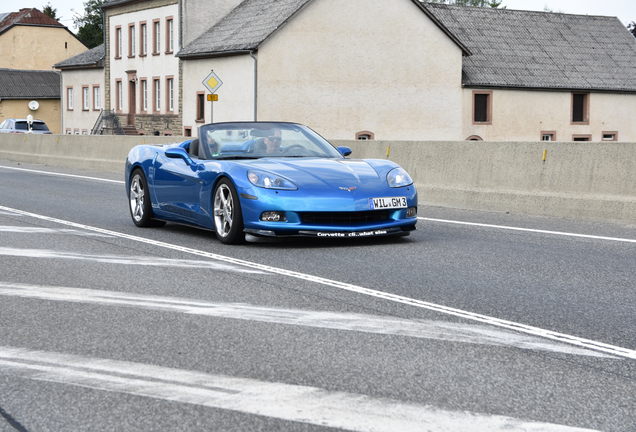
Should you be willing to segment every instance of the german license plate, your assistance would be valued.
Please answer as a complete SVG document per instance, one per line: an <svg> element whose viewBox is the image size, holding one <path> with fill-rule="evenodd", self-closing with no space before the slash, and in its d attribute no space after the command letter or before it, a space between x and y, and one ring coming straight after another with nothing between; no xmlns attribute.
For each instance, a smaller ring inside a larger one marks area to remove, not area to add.
<svg viewBox="0 0 636 432"><path fill-rule="evenodd" d="M369 200L371 209L374 210L390 209L405 208L407 207L407 201L406 197L381 197L377 198L370 198Z"/></svg>

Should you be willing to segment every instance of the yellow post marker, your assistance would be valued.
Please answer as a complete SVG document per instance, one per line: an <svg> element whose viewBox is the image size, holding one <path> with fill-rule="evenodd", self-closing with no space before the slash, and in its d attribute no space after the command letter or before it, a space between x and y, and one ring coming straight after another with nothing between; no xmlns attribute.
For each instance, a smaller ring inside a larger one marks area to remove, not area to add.
<svg viewBox="0 0 636 432"><path fill-rule="evenodd" d="M543 162L546 162L547 158L548 150L546 149L544 149L542 159Z"/></svg>
<svg viewBox="0 0 636 432"><path fill-rule="evenodd" d="M218 101L219 99L219 95L217 94L208 94L207 97L207 101Z"/></svg>
<svg viewBox="0 0 636 432"><path fill-rule="evenodd" d="M386 153L386 158L389 159L391 151L391 147L390 144L387 148Z"/></svg>

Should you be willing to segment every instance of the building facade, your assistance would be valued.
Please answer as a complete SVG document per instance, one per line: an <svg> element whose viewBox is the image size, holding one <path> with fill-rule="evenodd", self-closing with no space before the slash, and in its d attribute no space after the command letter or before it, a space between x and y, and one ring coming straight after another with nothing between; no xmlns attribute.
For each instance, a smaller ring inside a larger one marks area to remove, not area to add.
<svg viewBox="0 0 636 432"><path fill-rule="evenodd" d="M177 0L149 0L147 1L116 1L108 3L104 6L105 37L105 108L115 111L128 133L164 135L182 135L179 91L180 73L179 68L180 64L175 55L180 45L179 4Z"/></svg>
<svg viewBox="0 0 636 432"><path fill-rule="evenodd" d="M97 122L103 110L104 88L104 44L56 64L55 68L61 70L61 111L63 112L61 130L64 134L86 135L91 133Z"/></svg>
<svg viewBox="0 0 636 432"><path fill-rule="evenodd" d="M34 8L28 8L15 12L0 14L0 68L11 68L25 70L51 70L53 65L72 56L82 53L86 48L65 26Z"/></svg>
<svg viewBox="0 0 636 432"><path fill-rule="evenodd" d="M10 69L0 69L0 121L9 118L25 119L29 114L35 119L44 121L51 132L57 134L61 132L60 91L60 75L57 71L48 70L42 71Z"/></svg>
<svg viewBox="0 0 636 432"><path fill-rule="evenodd" d="M279 120L305 123L331 139L551 141L636 141L636 123L630 119L636 105L636 41L616 18L441 5L412 0L394 0L389 8L384 0L113 0L105 5L104 108L115 110L134 133L196 135L198 126L213 121ZM216 91L218 100L212 102L203 81L213 71L223 83Z"/></svg>

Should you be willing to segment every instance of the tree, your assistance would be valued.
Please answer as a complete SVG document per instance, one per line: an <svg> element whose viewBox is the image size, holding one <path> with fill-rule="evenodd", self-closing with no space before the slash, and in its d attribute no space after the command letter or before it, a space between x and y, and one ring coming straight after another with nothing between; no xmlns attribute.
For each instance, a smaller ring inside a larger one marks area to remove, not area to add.
<svg viewBox="0 0 636 432"><path fill-rule="evenodd" d="M636 37L636 22L634 21L632 21L627 27L630 32Z"/></svg>
<svg viewBox="0 0 636 432"><path fill-rule="evenodd" d="M57 9L54 9L49 1L46 5L43 6L42 12L46 15L55 20L59 21L61 17L57 17Z"/></svg>
<svg viewBox="0 0 636 432"><path fill-rule="evenodd" d="M84 4L84 15L76 15L73 19L74 23L78 28L77 38L89 48L93 48L103 43L103 15L101 7L107 0L87 0Z"/></svg>
<svg viewBox="0 0 636 432"><path fill-rule="evenodd" d="M427 0L427 2L434 3L438 3L455 5L462 6L483 7L487 7L496 8L500 7L504 0Z"/></svg>

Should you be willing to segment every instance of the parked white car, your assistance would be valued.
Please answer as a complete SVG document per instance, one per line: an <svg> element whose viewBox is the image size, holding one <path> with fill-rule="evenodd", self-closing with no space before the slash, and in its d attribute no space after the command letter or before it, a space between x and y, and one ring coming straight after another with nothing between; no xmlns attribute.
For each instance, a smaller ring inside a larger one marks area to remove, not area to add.
<svg viewBox="0 0 636 432"><path fill-rule="evenodd" d="M40 120L24 119L5 119L0 125L0 133L23 133L46 134L52 134L45 122Z"/></svg>

